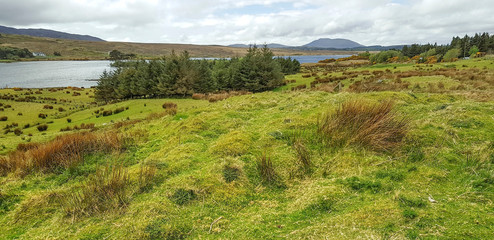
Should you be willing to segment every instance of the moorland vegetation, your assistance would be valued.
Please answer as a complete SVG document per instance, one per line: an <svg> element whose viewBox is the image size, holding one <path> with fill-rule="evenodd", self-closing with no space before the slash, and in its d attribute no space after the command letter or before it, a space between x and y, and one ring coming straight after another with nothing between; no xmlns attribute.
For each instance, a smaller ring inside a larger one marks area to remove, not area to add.
<svg viewBox="0 0 494 240"><path fill-rule="evenodd" d="M453 62L422 63L412 61L375 64L362 58L365 54L350 59L303 65L298 73L284 76L283 83L271 90L246 94L226 92L192 93L191 98L118 98L107 103L95 100L96 89L66 88L38 89L0 89L0 124L4 132L0 134L0 239L326 239L491 239L494 231L493 201L494 197L494 59L491 55ZM169 67L168 61L174 59L190 69L205 63L180 60L181 56L166 57L159 69ZM142 66L157 67L150 63Z"/></svg>

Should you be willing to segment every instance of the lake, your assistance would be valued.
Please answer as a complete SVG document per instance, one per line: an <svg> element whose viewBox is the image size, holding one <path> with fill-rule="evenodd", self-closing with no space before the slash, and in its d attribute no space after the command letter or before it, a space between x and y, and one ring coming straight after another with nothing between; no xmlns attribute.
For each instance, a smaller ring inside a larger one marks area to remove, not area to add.
<svg viewBox="0 0 494 240"><path fill-rule="evenodd" d="M0 63L0 88L12 88L14 87L29 88L67 87L68 86L89 88L89 87L98 85L96 81L105 70L111 70L110 61L37 61L33 62ZM291 58L296 59L302 63L315 63L321 60L331 58L335 59L352 56L350 55L310 55L308 56L290 56ZM288 56L282 56L287 58Z"/></svg>
<svg viewBox="0 0 494 240"><path fill-rule="evenodd" d="M68 87L66 86L83 87L87 88L98 84L94 81L90 81L98 79L104 70L109 70L111 69L109 61L38 61L34 62L26 62L0 63L0 88L10 88L14 87L29 88Z"/></svg>

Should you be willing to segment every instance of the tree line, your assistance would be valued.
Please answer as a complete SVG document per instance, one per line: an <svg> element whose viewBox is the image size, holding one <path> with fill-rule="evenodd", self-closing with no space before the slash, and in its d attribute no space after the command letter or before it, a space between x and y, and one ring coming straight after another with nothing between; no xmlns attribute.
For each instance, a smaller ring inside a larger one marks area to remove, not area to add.
<svg viewBox="0 0 494 240"><path fill-rule="evenodd" d="M401 49L395 49L382 52L371 56L370 60L373 62L380 63L392 61L404 61L415 58L419 62L426 62L453 61L458 58L474 56L479 52L487 53L488 52L494 52L494 35L493 36L486 32L482 33L477 33L473 36L466 35L462 38L458 36L452 38L451 43L443 45L433 44L417 44L407 45Z"/></svg>
<svg viewBox="0 0 494 240"><path fill-rule="evenodd" d="M300 71L300 64L297 60L289 58L275 58L271 50L265 46L261 49L254 45L249 48L246 56L239 58L212 60L192 60L187 50L179 54L173 53L158 59L148 61L144 60L120 62L113 65L117 68L109 72L105 71L100 78L95 93L96 99L100 101L109 101L134 98L178 97L190 96L195 93L209 93L221 91L242 91L259 92L273 89L284 84L284 74L292 74Z"/></svg>

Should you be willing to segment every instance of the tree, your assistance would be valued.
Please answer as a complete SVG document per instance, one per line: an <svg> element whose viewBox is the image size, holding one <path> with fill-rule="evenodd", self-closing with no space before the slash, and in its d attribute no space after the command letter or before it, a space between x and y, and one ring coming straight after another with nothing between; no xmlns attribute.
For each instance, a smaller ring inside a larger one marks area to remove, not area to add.
<svg viewBox="0 0 494 240"><path fill-rule="evenodd" d="M475 45L471 47L468 53L470 56L474 56L475 54L479 52L479 48Z"/></svg>
<svg viewBox="0 0 494 240"><path fill-rule="evenodd" d="M461 53L459 52L462 51L458 48L455 48L451 49L447 52L446 53L443 58L443 61L447 62L451 62L458 58L459 57Z"/></svg>
<svg viewBox="0 0 494 240"><path fill-rule="evenodd" d="M109 54L111 60L121 60L123 59L122 55L123 56L122 52L121 52L117 50L112 50Z"/></svg>

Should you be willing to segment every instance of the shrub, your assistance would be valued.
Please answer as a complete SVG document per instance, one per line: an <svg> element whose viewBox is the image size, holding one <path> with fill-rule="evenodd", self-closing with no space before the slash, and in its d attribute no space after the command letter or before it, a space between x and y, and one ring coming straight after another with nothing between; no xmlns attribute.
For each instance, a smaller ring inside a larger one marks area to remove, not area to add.
<svg viewBox="0 0 494 240"><path fill-rule="evenodd" d="M38 114L38 118L40 118L44 119L48 116L46 114L40 113Z"/></svg>
<svg viewBox="0 0 494 240"><path fill-rule="evenodd" d="M23 133L21 129L17 128L14 130L14 134L17 136L19 136Z"/></svg>
<svg viewBox="0 0 494 240"><path fill-rule="evenodd" d="M102 115L105 116L109 116L113 114L113 111L111 110L106 110L102 112Z"/></svg>
<svg viewBox="0 0 494 240"><path fill-rule="evenodd" d="M0 119L0 121L7 121L8 119L8 117L6 116L1 116Z"/></svg>
<svg viewBox="0 0 494 240"><path fill-rule="evenodd" d="M64 108L60 107L58 109L59 112L63 112L66 111Z"/></svg>
<svg viewBox="0 0 494 240"><path fill-rule="evenodd" d="M193 200L197 197L196 193L192 190L188 189L181 188L177 189L176 189L174 193L170 198L171 201L179 205L184 205Z"/></svg>
<svg viewBox="0 0 494 240"><path fill-rule="evenodd" d="M66 119L67 123L71 123L72 121L72 119L68 118Z"/></svg>
<svg viewBox="0 0 494 240"><path fill-rule="evenodd" d="M334 113L328 113L322 117L318 124L318 133L324 143L329 145L342 147L351 144L368 148L379 151L390 151L401 145L403 139L406 135L408 131L408 120L402 117L398 117L393 111L394 104L390 101L385 101L378 104L371 104L362 100L354 100L343 103Z"/></svg>
<svg viewBox="0 0 494 240"><path fill-rule="evenodd" d="M48 129L48 125L45 124L37 126L38 131L43 132L41 131L46 131Z"/></svg>
<svg viewBox="0 0 494 240"><path fill-rule="evenodd" d="M43 109L53 109L53 106L49 105L45 105L44 104Z"/></svg>
<svg viewBox="0 0 494 240"><path fill-rule="evenodd" d="M206 95L204 94L199 93L195 93L192 95L192 99L197 100L205 99L206 97Z"/></svg>
<svg viewBox="0 0 494 240"><path fill-rule="evenodd" d="M162 106L164 109L177 108L177 104L176 104L172 102L167 102L162 105Z"/></svg>
<svg viewBox="0 0 494 240"><path fill-rule="evenodd" d="M63 132L67 131L71 131L73 129L69 126L63 128L61 128L60 131Z"/></svg>
<svg viewBox="0 0 494 240"><path fill-rule="evenodd" d="M120 107L120 108L115 109L113 113L116 114L120 113L121 112L125 111L125 108L124 107Z"/></svg>

